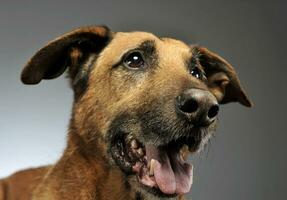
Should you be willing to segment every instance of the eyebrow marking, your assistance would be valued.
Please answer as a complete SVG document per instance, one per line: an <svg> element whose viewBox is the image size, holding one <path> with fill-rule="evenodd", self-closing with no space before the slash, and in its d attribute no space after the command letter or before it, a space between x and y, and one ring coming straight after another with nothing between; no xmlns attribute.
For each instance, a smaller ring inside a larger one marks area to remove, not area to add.
<svg viewBox="0 0 287 200"><path fill-rule="evenodd" d="M197 47L193 47L190 49L191 55L191 59L189 58L186 63L187 63L187 66L190 67L197 67L202 68L200 62L200 56L201 54L198 48Z"/></svg>
<svg viewBox="0 0 287 200"><path fill-rule="evenodd" d="M145 53L150 55L155 54L156 49L155 46L155 41L153 40L147 40L143 42L139 45L138 49L144 51Z"/></svg>
<svg viewBox="0 0 287 200"><path fill-rule="evenodd" d="M154 40L146 40L140 44L138 49L141 50L144 55L145 59L145 60L149 66L157 66L159 57L158 56L156 49L156 44Z"/></svg>

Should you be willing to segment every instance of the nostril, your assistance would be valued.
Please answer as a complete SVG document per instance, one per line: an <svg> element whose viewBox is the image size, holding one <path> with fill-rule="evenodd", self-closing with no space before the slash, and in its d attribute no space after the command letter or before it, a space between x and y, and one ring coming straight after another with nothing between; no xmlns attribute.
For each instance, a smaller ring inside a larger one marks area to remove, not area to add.
<svg viewBox="0 0 287 200"><path fill-rule="evenodd" d="M197 111L198 107L198 104L196 100L192 99L189 100L185 102L184 103L184 104L180 106L181 111L188 113L192 113L196 111Z"/></svg>
<svg viewBox="0 0 287 200"><path fill-rule="evenodd" d="M214 105L209 109L208 113L208 117L211 119L217 116L217 115L219 111L219 106L218 105Z"/></svg>

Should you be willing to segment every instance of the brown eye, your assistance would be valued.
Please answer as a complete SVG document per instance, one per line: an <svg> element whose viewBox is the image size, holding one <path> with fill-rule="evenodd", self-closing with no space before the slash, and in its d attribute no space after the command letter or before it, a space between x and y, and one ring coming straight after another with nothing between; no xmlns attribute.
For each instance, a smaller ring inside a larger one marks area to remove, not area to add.
<svg viewBox="0 0 287 200"><path fill-rule="evenodd" d="M139 52L133 52L126 56L126 57L123 61L124 65L130 68L136 69L139 68L143 67L145 63L141 53Z"/></svg>
<svg viewBox="0 0 287 200"><path fill-rule="evenodd" d="M191 72L191 75L198 79L202 79L202 74L201 70L197 67L195 67L191 70L190 74Z"/></svg>

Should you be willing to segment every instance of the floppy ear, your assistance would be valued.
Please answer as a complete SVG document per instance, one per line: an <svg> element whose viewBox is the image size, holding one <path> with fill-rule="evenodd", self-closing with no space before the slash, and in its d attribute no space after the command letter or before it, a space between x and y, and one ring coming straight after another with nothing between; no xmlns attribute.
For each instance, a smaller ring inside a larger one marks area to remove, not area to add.
<svg viewBox="0 0 287 200"><path fill-rule="evenodd" d="M64 35L57 38L49 43L38 51L31 59L27 64L23 70L21 75L21 79L23 83L28 84L35 84L39 83L43 79L51 79L55 78L59 76L69 67L69 75L72 80L72 85L76 85L80 79L84 78L88 70L87 66L83 70L83 66L87 61L91 55L95 55L99 53L108 43L112 39L112 34L107 27L103 26L91 26L77 29Z"/></svg>
<svg viewBox="0 0 287 200"><path fill-rule="evenodd" d="M219 102L223 104L231 102L238 102L250 108L252 105L240 83L239 79L233 67L225 60L216 54L203 47L193 47L194 50L197 51L198 58L200 63L203 67L208 81L208 85L212 93L215 95Z"/></svg>

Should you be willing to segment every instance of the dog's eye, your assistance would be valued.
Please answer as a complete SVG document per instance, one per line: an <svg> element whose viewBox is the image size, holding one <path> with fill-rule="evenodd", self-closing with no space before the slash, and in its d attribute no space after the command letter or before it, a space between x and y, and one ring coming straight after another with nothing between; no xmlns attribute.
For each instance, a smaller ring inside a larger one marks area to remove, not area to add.
<svg viewBox="0 0 287 200"><path fill-rule="evenodd" d="M191 75L198 79L202 79L203 75L201 70L197 67L193 67L195 68L191 69L190 74L191 72Z"/></svg>
<svg viewBox="0 0 287 200"><path fill-rule="evenodd" d="M143 67L145 63L141 53L139 52L133 52L131 53L124 58L123 62L125 66L131 68L135 69Z"/></svg>

